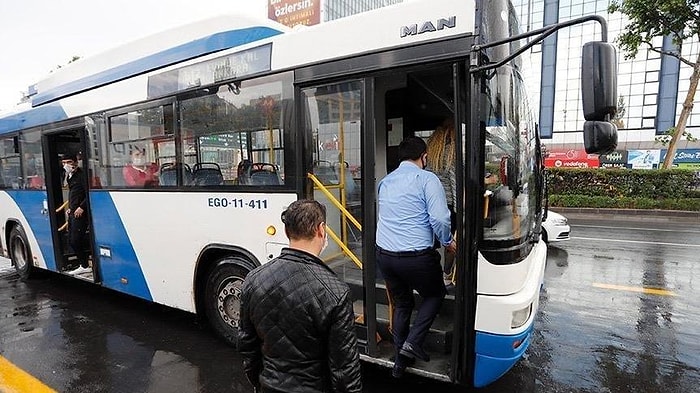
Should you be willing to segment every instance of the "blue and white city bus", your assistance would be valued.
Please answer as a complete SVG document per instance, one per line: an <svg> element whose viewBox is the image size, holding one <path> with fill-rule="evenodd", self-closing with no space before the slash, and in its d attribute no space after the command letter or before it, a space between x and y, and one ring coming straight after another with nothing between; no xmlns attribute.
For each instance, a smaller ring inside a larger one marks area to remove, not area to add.
<svg viewBox="0 0 700 393"><path fill-rule="evenodd" d="M239 313L238 294L248 271L276 257L287 242L279 214L298 198L315 198L327 205L332 241L322 258L351 286L363 361L392 367L390 307L382 279L377 276L374 256L377 181L398 166L397 145L407 135L427 136L448 117L458 125L456 163L457 182L458 250L453 292L448 295L425 344L434 360L415 363L407 372L461 385L483 386L504 375L523 354L531 340L547 251L540 237L544 184L536 123L530 111L519 55L563 25L556 25L521 35L510 1L423 0L411 1L311 27L290 29L270 21L238 17L216 17L143 39L63 67L30 88L30 101L0 116L0 247L23 279L40 269L63 274L153 302L204 315L218 335L235 345ZM609 151L617 131L603 121L614 112L614 67L609 44L597 43L588 53L591 81L585 135L587 151ZM60 163L62 155L79 153L88 191L90 269L78 268L74 250L68 246L65 207L67 192ZM126 173L146 168L129 157L137 149L147 157L146 166L156 168L155 180L136 184ZM488 171L497 181L484 183Z"/></svg>

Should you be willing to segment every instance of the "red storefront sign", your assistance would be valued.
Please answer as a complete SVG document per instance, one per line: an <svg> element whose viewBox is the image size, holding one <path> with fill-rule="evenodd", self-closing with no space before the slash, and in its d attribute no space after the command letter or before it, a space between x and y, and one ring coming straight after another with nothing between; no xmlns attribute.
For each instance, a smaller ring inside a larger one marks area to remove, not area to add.
<svg viewBox="0 0 700 393"><path fill-rule="evenodd" d="M269 19L276 21L290 27L293 27L300 24L310 26L320 23L320 6L321 0L268 0L268 15Z"/></svg>
<svg viewBox="0 0 700 393"><path fill-rule="evenodd" d="M597 154L588 154L583 150L567 150L569 151L550 152L544 160L545 167L564 168L599 168L599 159Z"/></svg>

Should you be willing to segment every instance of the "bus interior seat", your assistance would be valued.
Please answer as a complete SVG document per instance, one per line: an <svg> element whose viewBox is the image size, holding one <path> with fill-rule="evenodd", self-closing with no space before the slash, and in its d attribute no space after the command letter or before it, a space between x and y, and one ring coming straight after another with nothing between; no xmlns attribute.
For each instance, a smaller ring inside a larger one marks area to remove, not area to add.
<svg viewBox="0 0 700 393"><path fill-rule="evenodd" d="M195 164L192 172L194 184L200 186L222 185L224 181L223 176L219 164L211 162L204 162Z"/></svg>
<svg viewBox="0 0 700 393"><path fill-rule="evenodd" d="M186 164L182 164L166 163L161 166L160 175L160 186L177 186L177 173L179 169L184 168L183 175L183 179L184 185L188 185L192 184L193 176L191 168Z"/></svg>
<svg viewBox="0 0 700 393"><path fill-rule="evenodd" d="M276 165L269 163L253 163L247 159L240 162L238 166L238 184L243 185L282 185L283 183Z"/></svg>
<svg viewBox="0 0 700 393"><path fill-rule="evenodd" d="M254 185L279 185L283 184L280 176L274 165L265 163L254 164L253 169L250 174L250 180L249 184ZM258 169L255 169L257 165Z"/></svg>
<svg viewBox="0 0 700 393"><path fill-rule="evenodd" d="M322 184L327 185L335 185L339 184L338 176L336 170L334 166L331 162L327 161L320 160L314 162L313 174L317 177Z"/></svg>

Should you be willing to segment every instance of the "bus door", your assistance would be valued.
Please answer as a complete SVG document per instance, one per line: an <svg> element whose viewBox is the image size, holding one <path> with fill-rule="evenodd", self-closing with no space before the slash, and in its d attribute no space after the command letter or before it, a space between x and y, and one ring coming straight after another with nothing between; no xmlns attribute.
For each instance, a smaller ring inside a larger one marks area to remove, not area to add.
<svg viewBox="0 0 700 393"><path fill-rule="evenodd" d="M302 124L304 131L304 143L308 152L304 170L307 174L306 185L306 196L322 202L327 208L327 232L329 236L329 245L320 257L351 287L359 343L364 353L376 353L376 343L379 338L376 331L376 323L367 323L375 320L373 294L366 288L374 288L373 252L374 236L373 223L369 230L363 226L368 214L373 214L373 192L367 193L362 190L373 189L364 175L365 168L373 168L373 151L367 151L367 141L373 141L367 134L366 86L372 80L356 79L337 83L314 86L301 89Z"/></svg>
<svg viewBox="0 0 700 393"><path fill-rule="evenodd" d="M455 120L455 76L453 63L440 66L428 65L407 69L383 71L367 77L329 84L301 88L301 115L307 161L303 164L308 175L306 194L326 205L329 245L321 256L352 289L357 332L364 360L388 366L393 365L394 350L391 332L392 304L375 260L376 214L376 183L399 165L398 145L405 136L415 135L426 139L447 120ZM455 322L457 303L452 288L444 301L438 319L433 324L424 347L434 360L427 362L417 361L411 371L450 381L456 368L453 352L455 334L462 326ZM416 305L420 304L421 298L416 295Z"/></svg>
<svg viewBox="0 0 700 393"><path fill-rule="evenodd" d="M455 141L455 88L458 84L455 79L454 64L449 63L442 65L427 65L392 71L375 78L374 90L376 134L375 155L376 159L374 173L377 183L400 165L398 146L405 137L416 136L428 142L432 135L436 142L430 144L429 155L443 157L448 165L456 166L456 150L448 146ZM409 371L445 380L450 379L458 366L453 355L453 345L461 329L456 317L458 305L455 299L456 289L456 259L454 255L445 255L444 250L441 246L437 251L442 255L443 281L448 293L443 301L439 314L430 329L423 347L430 354L431 362L417 361ZM377 296L377 319L385 322L387 331L391 331L391 317L393 310L389 295ZM457 213L456 193L456 180L453 187L445 187L447 201L453 211ZM394 355L391 338L378 343L383 358ZM384 289L384 282L378 272L376 286ZM421 297L414 294L416 311L421 303ZM428 161L429 169L436 171L437 163ZM457 232L456 221L451 230Z"/></svg>
<svg viewBox="0 0 700 393"><path fill-rule="evenodd" d="M85 131L84 126L74 126L69 128L47 133L43 137L44 159L47 181L47 200L44 208L50 219L56 261L57 271L66 274L90 281L95 281L93 251L91 229L92 222L88 200L87 207L88 223L83 243L83 251L87 257L89 268L81 268L76 252L71 245L69 237L71 229L68 215L69 193L66 174L61 161L65 154L77 155L80 177L86 192L86 198L89 193L87 161L83 154L84 146L82 138Z"/></svg>

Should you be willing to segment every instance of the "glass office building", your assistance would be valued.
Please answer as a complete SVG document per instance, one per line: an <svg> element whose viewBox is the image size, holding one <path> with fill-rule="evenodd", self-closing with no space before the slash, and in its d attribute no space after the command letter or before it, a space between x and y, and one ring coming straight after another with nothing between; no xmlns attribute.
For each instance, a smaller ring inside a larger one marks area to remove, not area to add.
<svg viewBox="0 0 700 393"><path fill-rule="evenodd" d="M322 11L322 21L329 21L345 17L359 13L375 9L402 2L404 0L325 0L321 3Z"/></svg>
<svg viewBox="0 0 700 393"><path fill-rule="evenodd" d="M663 148L654 138L675 126L688 90L692 68L670 56L663 56L642 46L635 58L628 59L619 51L618 95L624 109L615 121L619 128L619 149L640 149ZM582 110L580 84L581 47L586 42L600 39L600 26L593 21L585 24L563 29L532 48L530 61L541 64L541 75L530 79L530 91L534 93L533 101L541 103L540 128L544 142L555 149L582 149L583 114ZM608 38L613 44L627 22L623 14L608 14L609 0L512 0L521 21L521 29L525 31L587 15L596 14L604 16L608 22ZM686 127L696 137L700 136L700 105L695 105ZM690 42L682 46L682 52L686 58L696 59L700 48L697 42ZM654 46L668 50L675 48L670 38L658 37ZM682 140L677 148L699 148L700 144Z"/></svg>

